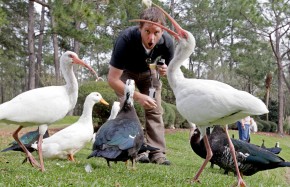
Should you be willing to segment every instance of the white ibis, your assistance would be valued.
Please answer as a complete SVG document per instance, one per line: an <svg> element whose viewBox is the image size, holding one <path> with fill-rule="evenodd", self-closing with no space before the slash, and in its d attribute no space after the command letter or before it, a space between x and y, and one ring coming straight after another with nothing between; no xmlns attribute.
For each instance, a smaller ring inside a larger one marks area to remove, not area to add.
<svg viewBox="0 0 290 187"><path fill-rule="evenodd" d="M77 54L67 50L60 58L60 68L66 83L64 86L49 86L30 90L20 94L11 100L0 105L0 121L9 124L15 124L20 126L13 134L13 137L18 143L26 154L31 164L36 167L40 167L41 171L44 171L41 143L48 126L50 124L65 117L67 113L75 107L78 95L78 83L73 71L73 64L79 64L89 69L97 76L95 71L88 65L78 58ZM39 132L38 149L40 164L34 159L32 155L19 140L18 134L21 129L29 126L39 126Z"/></svg>
<svg viewBox="0 0 290 187"><path fill-rule="evenodd" d="M191 33L182 29L174 19L160 7L152 3L155 6L162 10L169 19L175 28L178 34L170 32L168 32L178 40L177 48L176 46L174 57L169 64L167 71L167 78L176 98L176 105L178 110L183 117L186 118L189 123L195 123L198 128L201 132L201 135L204 139L207 152L206 159L193 179L192 182L199 181L199 177L208 162L212 156L212 152L208 140L206 133L206 128L215 125L223 125L227 127L227 124L235 122L238 120L250 115L260 115L268 113L268 109L261 100L246 92L238 90L224 83L213 80L195 79L191 79L185 78L180 68L182 64L192 53L195 47L195 39ZM228 132L226 127L227 140L228 139L232 156L234 159L237 176L238 180L237 185L242 186L246 186L240 174L237 163L234 147L230 139ZM160 24L137 19L132 21L141 21L158 25L163 28ZM166 30L170 29L164 28Z"/></svg>
<svg viewBox="0 0 290 187"><path fill-rule="evenodd" d="M67 127L57 132L51 136L43 140L42 146L43 156L45 158L58 158L63 159L67 158L71 161L75 161L74 156L77 152L83 148L90 141L94 131L92 117L93 106L97 103L101 103L105 105L109 105L102 97L100 93L96 92L91 92L86 98L83 108L83 112L78 121ZM37 144L35 143L30 147L37 149Z"/></svg>

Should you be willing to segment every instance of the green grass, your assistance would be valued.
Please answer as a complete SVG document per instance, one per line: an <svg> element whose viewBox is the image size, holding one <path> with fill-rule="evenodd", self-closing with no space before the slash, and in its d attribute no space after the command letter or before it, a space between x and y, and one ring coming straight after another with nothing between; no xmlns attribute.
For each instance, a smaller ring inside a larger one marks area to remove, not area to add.
<svg viewBox="0 0 290 187"><path fill-rule="evenodd" d="M94 186L118 186L135 187L140 186L144 187L163 186L182 187L191 186L189 181L195 174L204 160L200 158L191 150L188 140L188 131L177 131L179 132L166 134L167 150L168 148L167 157L173 164L169 166L163 166L152 164L137 164L137 171L128 170L121 161L116 164L112 163L112 167L108 168L105 160L101 158L97 158L85 159L91 152L91 145L89 144L82 150L75 155L76 162L74 163L64 160L45 160L45 166L46 170L43 174L28 163L20 164L24 158L24 153L14 152L10 152L0 153L0 186ZM290 168L280 168L272 170L260 172L250 177L244 176L247 186L255 186L265 187L272 186L287 187L286 174L290 175ZM222 186L230 186L236 181L236 177L232 173L228 176L223 174L223 171L216 167L212 169L208 165L200 177L201 184L196 184L193 186L206 187L213 186L217 187ZM265 135L253 134L251 136L252 143L259 145L262 143L262 139L265 139L265 144L269 147L274 145L277 140L282 148L280 156L286 160L290 161L290 137L274 137ZM6 148L9 142L13 140L11 136L0 136L0 149ZM4 130L12 132L17 127L10 125L0 125L0 131ZM85 171L85 164L91 164L93 170L90 174ZM237 131L229 132L237 137ZM37 158L37 153L32 154Z"/></svg>
<svg viewBox="0 0 290 187"><path fill-rule="evenodd" d="M54 125L70 124L71 124L75 122L79 119L79 116L67 116L62 119L54 123Z"/></svg>

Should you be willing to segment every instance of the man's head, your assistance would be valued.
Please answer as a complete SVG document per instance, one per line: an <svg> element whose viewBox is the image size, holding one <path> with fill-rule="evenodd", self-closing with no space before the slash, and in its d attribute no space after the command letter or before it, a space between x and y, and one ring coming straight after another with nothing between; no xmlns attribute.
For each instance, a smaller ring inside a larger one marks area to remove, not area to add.
<svg viewBox="0 0 290 187"><path fill-rule="evenodd" d="M159 27L149 23L140 22L140 29L142 40L142 42L147 49L153 49L154 47L158 42L162 36L163 32L163 29ZM143 11L141 15L140 14L140 19L148 20L151 21L156 22L162 25L165 25L165 17L164 13L157 8L155 7L150 7Z"/></svg>

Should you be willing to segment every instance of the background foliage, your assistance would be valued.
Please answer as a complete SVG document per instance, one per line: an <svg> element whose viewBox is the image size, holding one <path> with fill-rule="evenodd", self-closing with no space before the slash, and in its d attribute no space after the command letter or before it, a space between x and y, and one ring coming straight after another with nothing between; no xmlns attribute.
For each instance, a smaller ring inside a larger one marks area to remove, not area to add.
<svg viewBox="0 0 290 187"><path fill-rule="evenodd" d="M278 125L277 130L281 130L280 126L285 127L289 126L290 102L290 83L289 79L290 69L290 42L289 38L290 4L287 0L270 1L246 0L229 1L219 0L210 1L206 0L157 0L153 1L162 7L173 16L182 27L193 33L196 39L196 47L191 56L182 68L185 77L194 78L215 79L226 83L238 89L246 91L266 101L266 92L270 92L269 111L269 116L260 116L261 119L268 119ZM133 0L129 3L125 0L85 0L81 1L73 0L58 1L44 0L26 0L22 1L10 0L0 0L0 98L2 103L29 89L31 84L31 80L35 80L36 87L52 85L59 85L64 83L61 76L57 76L59 72L59 64L58 59L61 53L67 50L73 50L97 71L105 80L108 72L108 65L114 42L121 30L137 23L129 23L130 19L138 18L140 13L145 7L141 4L141 0ZM175 99L166 79L162 77L163 87L162 94L163 104L165 112L164 117L167 126L174 126L179 127L186 126L186 122L179 118L174 107L170 108L164 104L175 104ZM34 52L29 51L29 39L28 25L31 21L28 12L29 2L33 2L34 10L34 28L32 35ZM87 71L82 69L75 69L80 86L93 79ZM89 87L85 93L80 92L80 100L73 114L80 114L83 98L90 91ZM109 114L109 108L100 108L101 117L97 120L103 121L105 114ZM265 80L268 73L273 75L267 90L265 86ZM112 102L115 96L106 90L103 94ZM31 79L31 66L36 66L35 79ZM135 104L142 121L142 107ZM31 56L35 56L35 63L29 60ZM170 23L166 24L171 27Z"/></svg>

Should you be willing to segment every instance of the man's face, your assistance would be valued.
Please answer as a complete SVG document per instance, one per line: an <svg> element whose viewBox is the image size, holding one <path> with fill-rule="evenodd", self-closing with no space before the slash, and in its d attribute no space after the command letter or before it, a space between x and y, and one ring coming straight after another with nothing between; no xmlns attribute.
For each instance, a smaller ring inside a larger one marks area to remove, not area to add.
<svg viewBox="0 0 290 187"><path fill-rule="evenodd" d="M142 39L142 42L147 49L153 49L154 47L158 42L162 36L163 32L163 30L159 27L149 23L144 23L142 28L140 28L141 35Z"/></svg>

